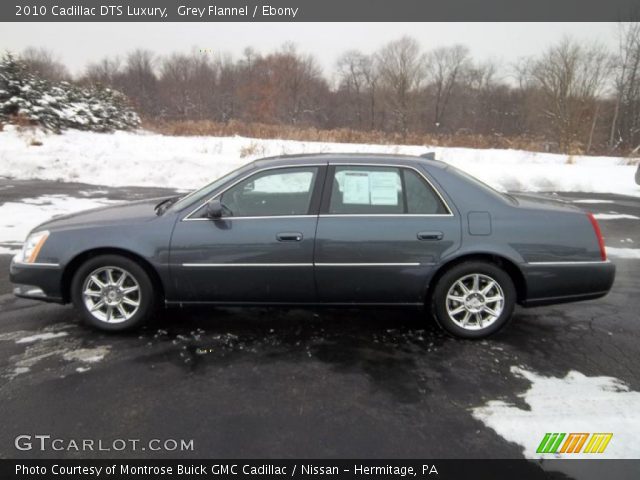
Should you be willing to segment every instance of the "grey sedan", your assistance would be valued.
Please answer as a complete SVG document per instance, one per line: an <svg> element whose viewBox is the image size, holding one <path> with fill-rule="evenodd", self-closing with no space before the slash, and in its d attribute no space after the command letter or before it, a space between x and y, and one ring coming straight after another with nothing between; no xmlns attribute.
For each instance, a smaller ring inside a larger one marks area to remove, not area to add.
<svg viewBox="0 0 640 480"><path fill-rule="evenodd" d="M455 336L480 339L506 326L517 303L525 307L599 298L611 290L616 267L607 259L603 239L594 216L572 205L532 195L509 195L496 191L450 165L425 157L366 154L322 154L277 157L255 161L184 197L140 201L56 218L35 228L10 266L17 296L62 303L73 302L89 325L113 332L136 327L153 318L156 307L197 304L233 305L424 306L441 327Z"/></svg>

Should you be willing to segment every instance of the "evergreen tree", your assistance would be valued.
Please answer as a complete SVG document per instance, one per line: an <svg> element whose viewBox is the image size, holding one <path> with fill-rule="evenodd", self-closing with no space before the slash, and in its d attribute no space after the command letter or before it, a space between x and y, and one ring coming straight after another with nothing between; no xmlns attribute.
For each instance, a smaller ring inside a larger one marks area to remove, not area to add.
<svg viewBox="0 0 640 480"><path fill-rule="evenodd" d="M0 122L11 123L19 119L57 133L69 128L102 132L107 132L137 128L140 124L140 118L129 105L126 97L119 92L111 89L98 87L81 87L67 82L51 83L29 72L21 61L8 52L0 60Z"/></svg>

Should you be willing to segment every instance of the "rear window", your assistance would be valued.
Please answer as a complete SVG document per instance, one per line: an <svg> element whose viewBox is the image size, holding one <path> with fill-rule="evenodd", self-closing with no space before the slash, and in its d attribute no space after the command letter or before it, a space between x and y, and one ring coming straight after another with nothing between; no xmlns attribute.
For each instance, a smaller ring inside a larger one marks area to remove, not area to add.
<svg viewBox="0 0 640 480"><path fill-rule="evenodd" d="M507 193L498 190L492 187L473 176L464 171L449 164L446 167L459 176L465 179L490 195L497 198L502 199L514 204L517 204L517 200L513 197Z"/></svg>

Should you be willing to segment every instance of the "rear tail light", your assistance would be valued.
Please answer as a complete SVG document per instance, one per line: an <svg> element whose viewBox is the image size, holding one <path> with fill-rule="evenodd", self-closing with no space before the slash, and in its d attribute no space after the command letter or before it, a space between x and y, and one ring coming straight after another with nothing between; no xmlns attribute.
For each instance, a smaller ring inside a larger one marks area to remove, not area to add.
<svg viewBox="0 0 640 480"><path fill-rule="evenodd" d="M594 216L591 212L588 212L587 215L593 227L595 234L597 238L600 251L601 260L606 261L607 259L605 246L603 237L598 223Z"/></svg>

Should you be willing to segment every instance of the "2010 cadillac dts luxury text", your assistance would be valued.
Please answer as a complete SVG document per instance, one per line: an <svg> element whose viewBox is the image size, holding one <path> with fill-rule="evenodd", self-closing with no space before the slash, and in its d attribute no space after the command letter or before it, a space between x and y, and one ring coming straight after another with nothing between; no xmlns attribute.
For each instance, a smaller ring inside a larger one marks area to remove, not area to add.
<svg viewBox="0 0 640 480"><path fill-rule="evenodd" d="M16 295L63 303L72 301L89 324L107 330L127 330L151 319L156 306L207 303L222 305L385 305L424 306L441 327L453 335L469 338L485 337L497 331L509 321L515 305L532 306L599 298L611 290L616 268L607 258L603 239L595 217L572 205L532 195L501 194L451 166L431 158L387 155L320 154L277 157L253 162L184 197L156 199L93 210L51 220L34 229L9 268Z"/></svg>

